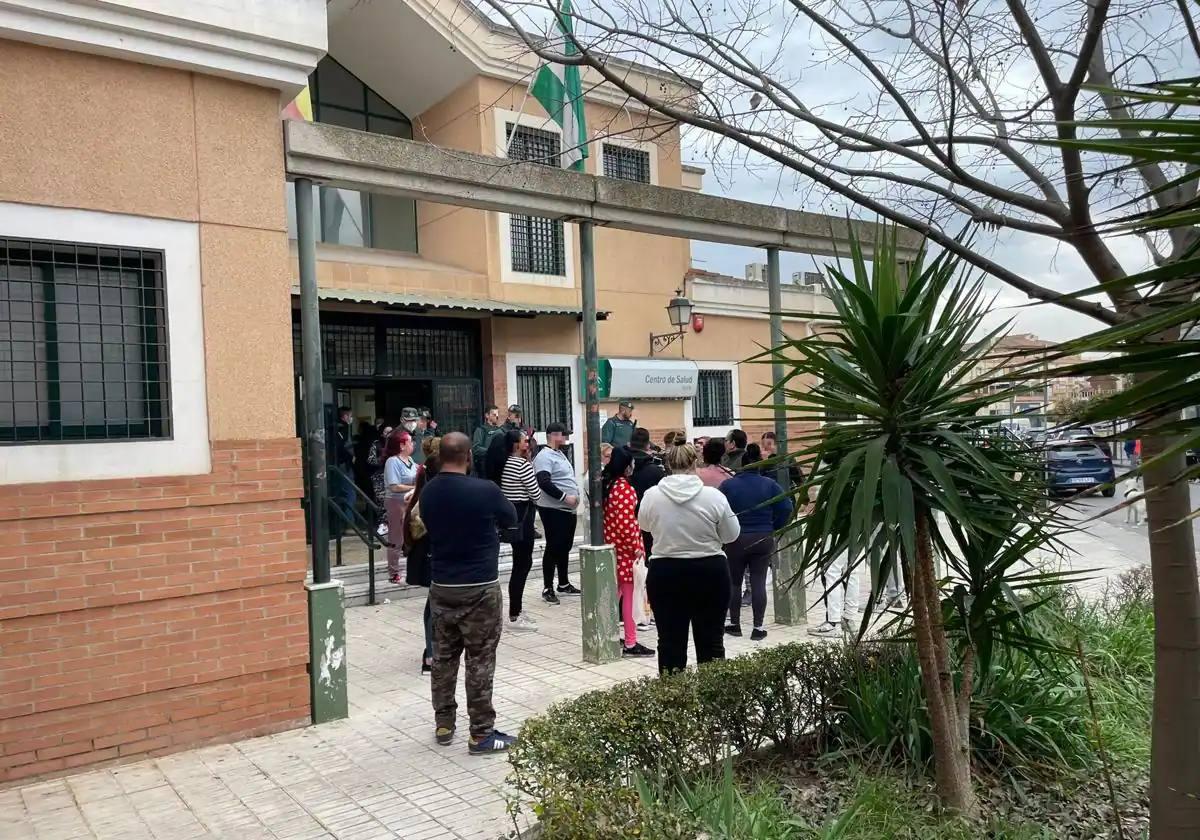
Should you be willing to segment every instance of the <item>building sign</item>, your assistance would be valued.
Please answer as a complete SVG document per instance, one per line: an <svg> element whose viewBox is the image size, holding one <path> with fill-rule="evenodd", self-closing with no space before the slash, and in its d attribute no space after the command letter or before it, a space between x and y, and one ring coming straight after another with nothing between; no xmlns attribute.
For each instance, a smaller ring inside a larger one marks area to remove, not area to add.
<svg viewBox="0 0 1200 840"><path fill-rule="evenodd" d="M635 399L664 399L677 400L693 398L697 392L699 369L695 362L683 360L636 359L602 359L598 360L598 397L602 400ZM586 401L586 371L584 360L580 357L579 362L581 390L580 399Z"/></svg>

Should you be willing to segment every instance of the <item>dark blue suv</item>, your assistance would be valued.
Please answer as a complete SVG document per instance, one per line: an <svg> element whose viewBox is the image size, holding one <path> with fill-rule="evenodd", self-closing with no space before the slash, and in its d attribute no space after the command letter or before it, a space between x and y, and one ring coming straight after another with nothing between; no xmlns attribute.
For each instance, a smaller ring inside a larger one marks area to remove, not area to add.
<svg viewBox="0 0 1200 840"><path fill-rule="evenodd" d="M1046 445L1045 452L1048 489L1051 494L1074 493L1101 485L1108 485L1103 488L1102 493L1105 497L1115 496L1115 488L1112 484L1115 478L1115 472L1111 457L1096 443L1077 440L1051 442Z"/></svg>

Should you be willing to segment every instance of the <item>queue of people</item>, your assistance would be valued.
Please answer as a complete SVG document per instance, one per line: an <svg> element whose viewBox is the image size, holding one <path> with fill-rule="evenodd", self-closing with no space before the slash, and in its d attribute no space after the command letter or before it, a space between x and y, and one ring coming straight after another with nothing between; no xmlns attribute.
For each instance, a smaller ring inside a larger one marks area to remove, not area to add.
<svg viewBox="0 0 1200 840"><path fill-rule="evenodd" d="M497 647L504 630L538 632L538 626L526 609L524 591L533 566L537 517L545 531L542 600L551 606L580 593L567 574L582 492L566 448L570 432L562 423L548 423L540 448L515 404L502 424L493 405L472 437L453 431L442 437L424 434L430 425L405 413L396 429L380 426L379 437L355 454L371 467L371 489L383 498L392 545L388 552L389 579L427 588L421 673L430 675L436 742L448 746L456 740L457 674L465 655L467 711L470 722L468 750L473 755L503 754L515 739L496 729L492 693ZM689 634L698 664L725 657L724 635L741 636L741 582L749 579L752 641L765 638L766 578L776 547L774 535L793 515L793 505L776 480L756 465L774 454L774 438L751 445L741 429L697 448L678 432L669 433L659 449L632 419L633 405L626 403L602 449L601 487L605 541L614 546L624 657L657 657L660 674L687 667ZM636 613L644 596L659 631L657 651L640 642ZM513 547L506 620L499 578L500 542ZM645 580L645 596L636 589L640 579Z"/></svg>

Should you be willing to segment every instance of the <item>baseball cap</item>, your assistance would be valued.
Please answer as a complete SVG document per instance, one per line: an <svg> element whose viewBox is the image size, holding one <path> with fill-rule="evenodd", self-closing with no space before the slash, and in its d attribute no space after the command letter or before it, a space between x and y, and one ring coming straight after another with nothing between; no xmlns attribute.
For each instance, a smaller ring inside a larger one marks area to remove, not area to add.
<svg viewBox="0 0 1200 840"><path fill-rule="evenodd" d="M507 413L518 414L524 415L521 406L518 404L513 404L508 406Z"/></svg>
<svg viewBox="0 0 1200 840"><path fill-rule="evenodd" d="M431 410L427 407L422 407L417 410L421 418L428 419L432 419L432 415Z"/></svg>
<svg viewBox="0 0 1200 840"><path fill-rule="evenodd" d="M555 433L569 434L570 433L565 424L557 422L553 422L546 425L546 434L549 435Z"/></svg>
<svg viewBox="0 0 1200 840"><path fill-rule="evenodd" d="M417 420L419 417L417 410L411 407L406 407L402 409L401 417L402 421Z"/></svg>
<svg viewBox="0 0 1200 840"><path fill-rule="evenodd" d="M631 409L635 407L633 402L628 400L624 400L619 403L619 406Z"/></svg>

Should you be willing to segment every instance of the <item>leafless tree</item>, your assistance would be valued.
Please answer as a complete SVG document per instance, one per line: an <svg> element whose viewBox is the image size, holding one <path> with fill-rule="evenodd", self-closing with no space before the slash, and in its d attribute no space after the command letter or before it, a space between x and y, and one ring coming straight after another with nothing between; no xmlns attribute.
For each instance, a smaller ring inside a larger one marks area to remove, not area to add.
<svg viewBox="0 0 1200 840"><path fill-rule="evenodd" d="M1120 282L1144 266L1122 264L1123 243L1106 232L1106 225L1136 209L1177 207L1197 199L1195 181L1174 183L1181 172L1166 164L1111 157L1044 141L1071 141L1099 131L1137 137L1127 126L1081 129L1078 121L1185 117L1164 104L1132 105L1118 89L1197 73L1200 59L1194 0L785 0L580 0L571 11L575 35L556 41L552 28L559 0L485 0L546 61L581 64L589 78L604 81L654 113L706 134L709 153L794 173L803 182L875 215L913 229L1028 296L1115 325L1141 318L1180 292L1169 283L1149 293ZM1190 511L1188 487L1171 480L1184 469L1181 455L1146 471L1157 626L1152 823L1155 837L1200 837L1200 597L1191 527L1180 523ZM1045 238L1076 253L1102 294L1077 297L1032 281L1001 263L984 244L992 229ZM1160 264L1178 259L1200 241L1197 229L1186 226L1145 240L1143 253ZM685 94L670 94L677 86L648 86L615 57L651 67L686 87ZM1146 436L1142 449L1148 458L1168 449L1170 437ZM960 236L965 224L981 228L972 239ZM1179 340L1179 331L1167 331L1158 340Z"/></svg>

